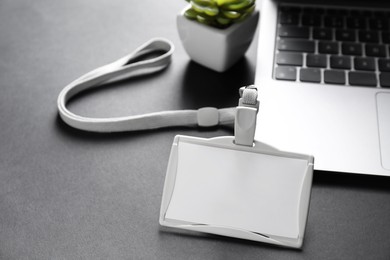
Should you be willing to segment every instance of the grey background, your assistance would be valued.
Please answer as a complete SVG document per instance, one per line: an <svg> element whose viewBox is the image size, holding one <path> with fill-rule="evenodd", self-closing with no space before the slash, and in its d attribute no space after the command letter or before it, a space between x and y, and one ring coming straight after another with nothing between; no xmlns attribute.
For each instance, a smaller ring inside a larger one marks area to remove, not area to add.
<svg viewBox="0 0 390 260"><path fill-rule="evenodd" d="M125 55L152 37L161 36L172 40L176 46L172 64L167 70L152 76L130 80L80 95L70 103L71 111L90 116L117 116L175 109L198 108L204 106L236 106L239 86L254 83L256 40L244 59L223 75L212 72L192 62L183 50L176 31L175 16L185 5L185 1L75 0L0 0L0 259L9 259L390 259L390 178L315 172L309 216L303 250L294 250L241 240L209 235L174 231L160 227L158 220L163 184L171 142L176 134L210 137L233 134L231 129L215 128L208 130L184 128L174 128L156 131L115 134L93 134L71 129L58 118L56 107L56 96L65 85L82 74Z"/></svg>

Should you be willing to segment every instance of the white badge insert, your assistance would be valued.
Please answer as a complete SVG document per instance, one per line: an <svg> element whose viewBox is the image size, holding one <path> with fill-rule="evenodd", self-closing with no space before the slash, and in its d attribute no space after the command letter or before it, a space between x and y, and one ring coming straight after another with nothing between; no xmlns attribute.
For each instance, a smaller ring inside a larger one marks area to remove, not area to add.
<svg viewBox="0 0 390 260"><path fill-rule="evenodd" d="M166 177L160 215L160 225L240 238L298 248L302 246L308 211L314 160L313 156L283 152L259 142L251 140L250 145L243 145L237 144L237 135L248 132L245 126L250 124L240 122L242 127L237 127L241 120L236 119L235 137L221 137L210 139L206 139L184 136L176 136L173 143ZM240 117L245 106L241 101L237 111L236 117ZM248 114L247 118L256 118Z"/></svg>

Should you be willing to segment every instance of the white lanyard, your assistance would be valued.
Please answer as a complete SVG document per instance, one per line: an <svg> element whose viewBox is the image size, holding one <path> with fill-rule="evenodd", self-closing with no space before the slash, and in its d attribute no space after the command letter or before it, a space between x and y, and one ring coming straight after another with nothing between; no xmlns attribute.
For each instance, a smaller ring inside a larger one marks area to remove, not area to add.
<svg viewBox="0 0 390 260"><path fill-rule="evenodd" d="M138 48L132 53L114 62L96 69L84 75L67 85L60 93L58 99L58 110L62 120L72 127L83 130L97 132L111 132L132 131L152 129L174 126L196 126L207 127L219 125L233 125L237 107L218 109L210 107L201 108L197 110L187 110L165 111L133 116L106 118L94 118L77 115L67 109L66 104L69 99L81 92L88 89L101 86L104 83L116 81L135 76L150 74L164 69L169 65L174 48L173 44L168 40L160 38L154 38ZM241 105L245 106L258 108L257 95L257 91L253 89L248 91L242 97ZM154 52L162 52L162 54L156 57L143 60L141 57Z"/></svg>
<svg viewBox="0 0 390 260"><path fill-rule="evenodd" d="M307 218L313 168L313 157L304 155L283 152L254 140L258 107L256 86L241 87L238 107L219 109L209 107L193 110L166 111L134 116L109 118L92 118L79 116L66 109L66 102L75 95L87 89L100 86L104 83L110 82L134 76L150 74L162 70L169 65L174 48L172 43L164 39L152 39L130 54L112 63L94 70L72 82L61 91L58 98L58 108L61 118L71 126L82 130L100 132L115 132L153 129L171 126L197 126L234 125L234 136L205 139L192 137L176 136L172 145L160 213L160 221L161 225L253 240L293 247L301 247ZM242 205L249 205L249 214L237 214L233 211L242 209ZM141 59L145 55L153 52L164 52L160 56L149 59ZM280 202L289 204L283 208L284 218L280 217ZM295 186L291 185L293 179L285 178L287 172L294 177ZM238 183L242 186L236 187L237 176L244 176ZM268 195L274 200L271 204L268 197L262 195ZM190 203L200 198L201 203ZM215 183L216 177L222 179ZM264 204L258 204L260 199Z"/></svg>

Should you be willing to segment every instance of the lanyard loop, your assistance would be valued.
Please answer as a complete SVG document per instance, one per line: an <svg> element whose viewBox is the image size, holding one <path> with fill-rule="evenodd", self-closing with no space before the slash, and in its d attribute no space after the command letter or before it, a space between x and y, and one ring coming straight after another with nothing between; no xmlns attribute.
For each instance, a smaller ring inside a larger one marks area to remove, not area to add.
<svg viewBox="0 0 390 260"><path fill-rule="evenodd" d="M73 127L81 130L97 132L111 132L134 131L176 126L196 126L207 127L219 125L232 125L234 122L235 112L235 108L225 108L221 109L211 108L202 108L198 110L187 110L165 111L133 116L106 118L94 118L77 115L67 109L66 104L72 97L85 90L99 86L105 83L112 82L135 76L151 74L164 69L170 64L172 54L174 50L174 45L168 40L161 38L154 38L142 45L129 55L125 56L114 62L96 69L84 75L67 85L60 93L57 101L58 109L60 116L64 122ZM149 59L141 59L144 55L153 52L163 52L159 56Z"/></svg>

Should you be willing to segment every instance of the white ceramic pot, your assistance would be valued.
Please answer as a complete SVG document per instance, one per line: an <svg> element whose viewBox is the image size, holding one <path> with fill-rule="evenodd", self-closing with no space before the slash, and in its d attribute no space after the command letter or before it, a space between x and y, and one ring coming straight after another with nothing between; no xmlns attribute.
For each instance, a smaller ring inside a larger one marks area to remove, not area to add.
<svg viewBox="0 0 390 260"><path fill-rule="evenodd" d="M245 53L249 47L255 33L259 17L259 13L256 9L248 18L241 22L232 25L225 29L220 29L208 26L186 18L183 13L189 8L187 7L177 15L177 25L180 38L184 48L192 60L206 67L219 72L224 72L236 63Z"/></svg>

